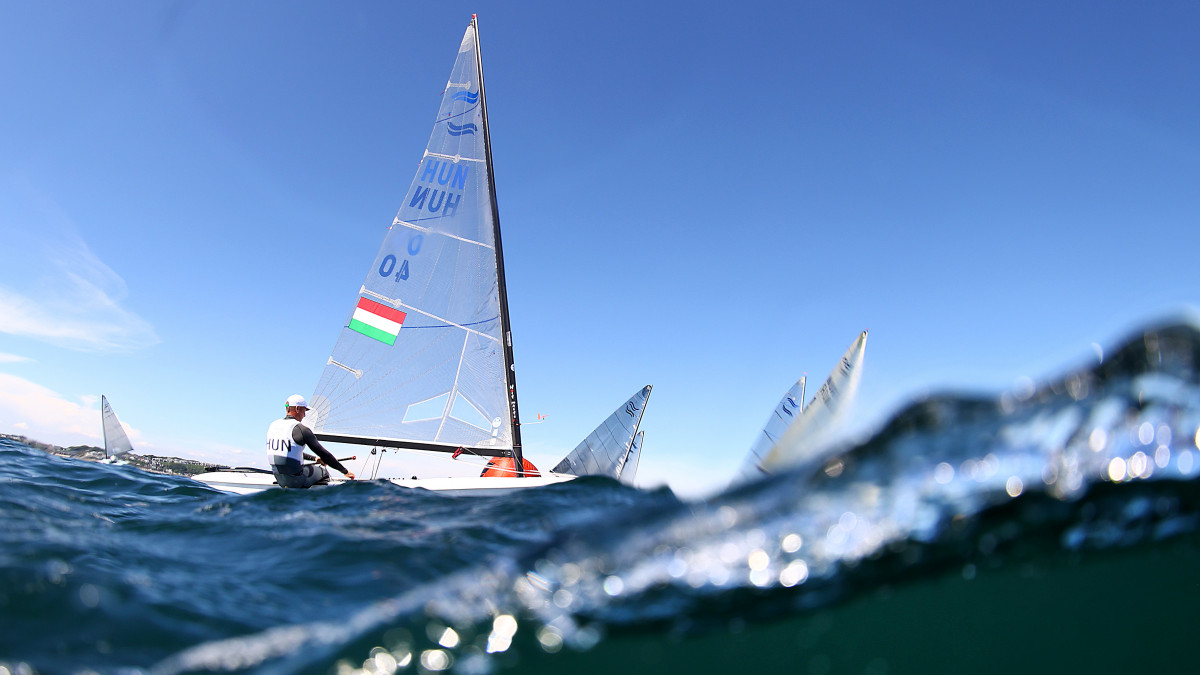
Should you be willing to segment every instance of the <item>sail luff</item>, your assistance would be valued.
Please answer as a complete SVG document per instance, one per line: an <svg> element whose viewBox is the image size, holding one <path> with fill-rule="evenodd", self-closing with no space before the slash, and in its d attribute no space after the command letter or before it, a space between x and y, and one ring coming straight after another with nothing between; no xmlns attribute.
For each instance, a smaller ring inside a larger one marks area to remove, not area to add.
<svg viewBox="0 0 1200 675"><path fill-rule="evenodd" d="M474 45L479 86L479 98L481 109L483 139L493 227L500 314L504 371L508 397L510 430L512 441L512 452L518 477L524 477L523 460L513 349L503 256L498 204L495 184L486 99L477 16L472 14L471 24L475 33Z"/></svg>

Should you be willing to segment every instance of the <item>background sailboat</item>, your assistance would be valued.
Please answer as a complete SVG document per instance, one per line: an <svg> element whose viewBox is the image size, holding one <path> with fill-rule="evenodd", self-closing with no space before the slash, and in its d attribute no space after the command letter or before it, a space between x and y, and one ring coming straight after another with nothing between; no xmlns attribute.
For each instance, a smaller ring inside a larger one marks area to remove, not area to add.
<svg viewBox="0 0 1200 675"><path fill-rule="evenodd" d="M863 331L845 353L839 363L807 405L801 410L794 409L794 393L798 387L802 398L805 377L800 379L785 395L748 454L735 482L745 482L767 474L780 472L814 458L832 438L838 424L854 399L860 382L868 331Z"/></svg>
<svg viewBox="0 0 1200 675"><path fill-rule="evenodd" d="M743 480L760 476L764 473L759 467L790 425L798 421L802 413L806 382L806 374L793 384L775 407L751 447L740 471L739 479Z"/></svg>
<svg viewBox="0 0 1200 675"><path fill-rule="evenodd" d="M553 472L580 476L587 475L601 475L619 479L633 449L638 430L652 387L647 385L634 395L611 415L553 468ZM633 466L636 472L636 458Z"/></svg>
<svg viewBox="0 0 1200 675"><path fill-rule="evenodd" d="M102 427L105 450L105 462L112 463L118 462L122 456L132 452L132 446L127 434L110 405L106 397L102 395Z"/></svg>

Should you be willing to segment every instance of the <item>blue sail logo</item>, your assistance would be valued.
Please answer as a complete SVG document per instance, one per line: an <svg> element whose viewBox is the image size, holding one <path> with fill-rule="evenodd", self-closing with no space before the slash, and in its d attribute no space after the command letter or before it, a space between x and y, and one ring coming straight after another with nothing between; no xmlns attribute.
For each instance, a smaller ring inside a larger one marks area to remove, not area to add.
<svg viewBox="0 0 1200 675"><path fill-rule="evenodd" d="M466 102L470 104L477 104L479 96L478 92L473 92L467 91L465 92L459 92L452 97L452 100Z"/></svg>
<svg viewBox="0 0 1200 675"><path fill-rule="evenodd" d="M447 121L448 133L453 136L460 136L469 134L473 134L478 130L476 125L473 123L468 123L461 125L457 125Z"/></svg>

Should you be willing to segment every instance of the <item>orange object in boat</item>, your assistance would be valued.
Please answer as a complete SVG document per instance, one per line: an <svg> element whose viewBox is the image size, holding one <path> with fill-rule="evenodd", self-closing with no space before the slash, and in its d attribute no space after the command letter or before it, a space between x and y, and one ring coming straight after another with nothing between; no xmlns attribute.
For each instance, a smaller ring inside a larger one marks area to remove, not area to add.
<svg viewBox="0 0 1200 675"><path fill-rule="evenodd" d="M480 477L516 477L515 462L513 458L508 456L497 456L490 459ZM523 459L522 463L525 477L537 477L541 474L536 467L527 459Z"/></svg>

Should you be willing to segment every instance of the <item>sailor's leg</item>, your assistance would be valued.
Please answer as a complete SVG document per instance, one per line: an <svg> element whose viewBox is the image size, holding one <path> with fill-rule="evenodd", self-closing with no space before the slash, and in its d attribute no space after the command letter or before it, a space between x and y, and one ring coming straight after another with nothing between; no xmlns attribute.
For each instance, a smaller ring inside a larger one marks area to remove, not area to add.
<svg viewBox="0 0 1200 675"><path fill-rule="evenodd" d="M328 470L325 466L314 464L306 464L303 469L304 483L303 487L309 487L320 484L328 484L330 480L330 475Z"/></svg>

